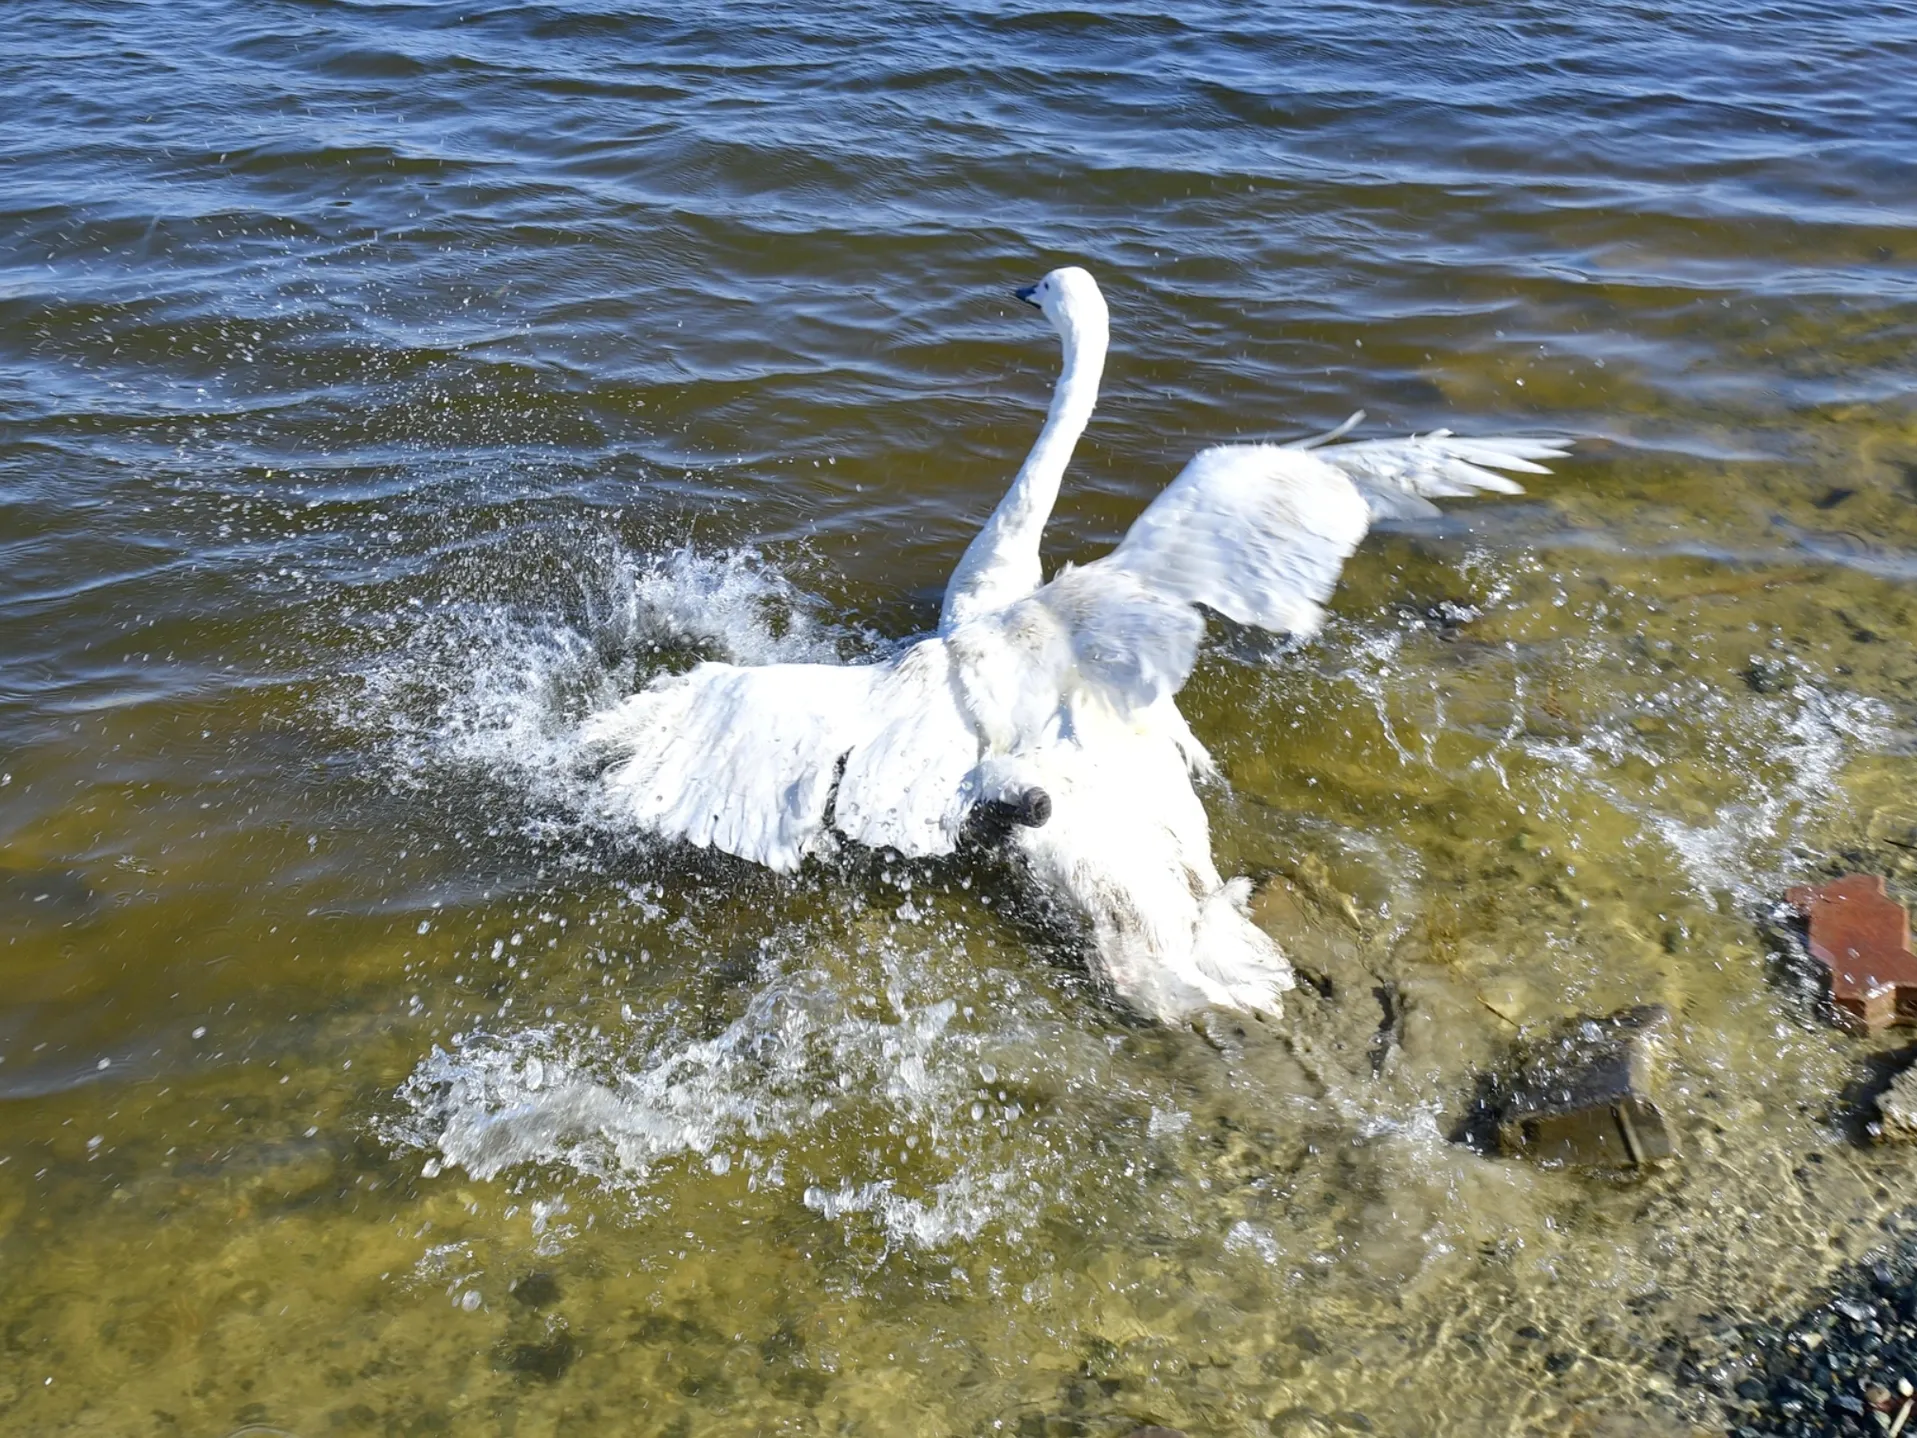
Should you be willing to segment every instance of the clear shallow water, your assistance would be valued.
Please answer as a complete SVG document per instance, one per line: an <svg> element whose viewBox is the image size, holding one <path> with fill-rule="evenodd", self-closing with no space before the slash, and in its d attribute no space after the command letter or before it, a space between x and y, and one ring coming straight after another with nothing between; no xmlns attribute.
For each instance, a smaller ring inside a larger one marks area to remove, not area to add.
<svg viewBox="0 0 1917 1438"><path fill-rule="evenodd" d="M1917 13L1907 8L1315 6L1303 13L723 9L647 17L600 8L201 4L11 16L0 130L0 1415L18 1433L808 1432L1118 1434L1147 1419L1209 1433L1675 1432L1720 1421L1715 1337L1736 1316L1791 1308L1907 1200L1911 1158L1848 1143L1840 1097L1875 1048L1825 1031L1762 937L1775 894L1839 856L1911 878L1917 322ZM1293 654L1219 634L1185 701L1231 781L1209 797L1221 857L1265 881L1260 912L1316 976L1277 1031L1163 1032L1112 1010L989 863L902 869L874 856L787 880L647 845L598 813L569 746L575 716L693 654L865 654L930 623L944 573L1031 439L1055 363L1054 342L1005 292L1065 259L1101 275L1117 329L1106 394L1052 531L1055 559L1094 554L1200 442L1323 429L1362 404L1375 434L1447 425L1575 433L1579 453L1522 500L1461 506L1440 526L1377 536L1353 562L1326 636ZM1639 1184L1533 1170L1448 1143L1483 1068L1555 1017L1655 999L1676 1011L1666 1094L1685 1161Z"/></svg>

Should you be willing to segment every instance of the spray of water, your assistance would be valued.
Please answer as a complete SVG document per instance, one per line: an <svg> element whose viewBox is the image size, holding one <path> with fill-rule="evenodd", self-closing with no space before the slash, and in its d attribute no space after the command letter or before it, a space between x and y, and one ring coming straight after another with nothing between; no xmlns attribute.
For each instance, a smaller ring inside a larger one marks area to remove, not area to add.
<svg viewBox="0 0 1917 1438"><path fill-rule="evenodd" d="M832 659L878 647L875 637L822 619L817 605L750 549L707 554L687 548L648 558L612 546L571 566L577 586L557 603L543 594L539 606L460 600L414 611L335 703L335 719L356 731L374 730L391 785L411 791L460 790L480 781L524 808L542 830L617 825L617 815L594 803L594 778L578 743L581 723L590 713L618 702L654 675L710 657L743 664Z"/></svg>

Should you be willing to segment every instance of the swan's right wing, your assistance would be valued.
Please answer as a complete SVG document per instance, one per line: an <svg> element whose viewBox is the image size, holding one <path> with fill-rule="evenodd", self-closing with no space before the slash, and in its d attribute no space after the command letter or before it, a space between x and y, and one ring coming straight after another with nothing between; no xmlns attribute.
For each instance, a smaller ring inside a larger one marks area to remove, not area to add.
<svg viewBox="0 0 1917 1438"><path fill-rule="evenodd" d="M892 847L912 857L944 853L954 848L969 799L979 746L952 693L944 645L928 640L890 663L852 666L797 664L750 666L708 662L683 675L665 677L587 722L584 740L613 763L603 778L607 802L654 834L724 851L781 871L794 870L807 855L832 848L832 832L873 847Z"/></svg>

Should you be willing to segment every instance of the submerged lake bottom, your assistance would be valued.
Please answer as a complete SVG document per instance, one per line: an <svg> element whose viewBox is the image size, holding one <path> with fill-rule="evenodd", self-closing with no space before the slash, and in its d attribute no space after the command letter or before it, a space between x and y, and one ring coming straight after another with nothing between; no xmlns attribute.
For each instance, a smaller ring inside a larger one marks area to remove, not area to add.
<svg viewBox="0 0 1917 1438"><path fill-rule="evenodd" d="M1860 1040L1830 1026L1780 904L1785 884L1857 866L1909 880L1917 818L1900 694L1909 651L1865 634L1907 622L1899 587L1843 568L1494 555L1438 535L1381 535L1319 641L1279 650L1220 633L1184 702L1228 778L1207 793L1221 865L1259 880L1254 912L1306 976L1277 1022L1223 1015L1187 1029L1141 1023L1095 989L1071 933L1023 907L1017 877L989 852L924 864L855 852L786 880L726 858L655 846L596 803L577 720L654 672L714 652L759 659L877 654L891 642L753 551L649 550L583 523L555 542L573 573L556 602L455 597L407 615L360 599L293 622L339 646L338 671L187 715L158 746L201 738L246 802L177 801L135 785L53 805L11 854L9 963L57 988L94 971L103 1004L146 1002L180 1016L93 1061L8 1053L16 1119L0 1184L15 1279L3 1297L8 1409L29 1431L304 1432L878 1430L1106 1434L1151 1421L1195 1432L1669 1431L1763 1420L1798 1310L1871 1258L1909 1202L1909 1151L1867 1141L1864 1091L1908 1052L1904 1030ZM1480 1084L1553 1024L1647 1002L1673 1014L1659 1094L1680 1154L1642 1173L1539 1166L1464 1141ZM329 807L259 831L281 764L321 732L344 767ZM131 956L177 946L205 956L193 1007L123 987ZM71 856L163 814L167 879ZM260 866L302 873L262 903L242 898ZM111 713L76 748L142 742ZM23 793L53 789L52 773L15 769Z"/></svg>

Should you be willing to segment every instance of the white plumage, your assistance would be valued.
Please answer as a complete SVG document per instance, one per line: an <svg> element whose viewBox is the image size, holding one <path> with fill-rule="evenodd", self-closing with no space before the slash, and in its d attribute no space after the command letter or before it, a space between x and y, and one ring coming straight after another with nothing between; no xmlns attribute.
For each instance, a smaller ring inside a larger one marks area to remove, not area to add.
<svg viewBox="0 0 1917 1438"><path fill-rule="evenodd" d="M1072 448L1090 417L1106 347L1106 307L1089 273L1067 267L1020 294L1041 306L1065 339L1065 365L1045 428L1010 490L959 563L947 592L939 630L881 664L706 665L656 682L589 722L588 738L609 756L606 797L652 831L787 871L845 841L923 858L952 852L977 805L1024 814L1010 832L1032 881L1085 921L1095 968L1135 1008L1169 1022L1210 1006L1275 1012L1293 977L1282 953L1246 916L1247 880L1221 878L1211 858L1207 817L1190 781L1212 764L1174 705L1204 635L1200 605L1240 623L1305 637L1315 632L1342 567L1374 517L1430 510L1429 498L1519 489L1496 470L1537 473L1563 446L1531 438L1459 439L1444 431L1400 441L1326 444L1222 446L1201 452L1145 510L1110 555L1042 582L1038 544ZM1031 807L1038 792L1049 800L1049 818Z"/></svg>

